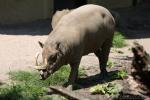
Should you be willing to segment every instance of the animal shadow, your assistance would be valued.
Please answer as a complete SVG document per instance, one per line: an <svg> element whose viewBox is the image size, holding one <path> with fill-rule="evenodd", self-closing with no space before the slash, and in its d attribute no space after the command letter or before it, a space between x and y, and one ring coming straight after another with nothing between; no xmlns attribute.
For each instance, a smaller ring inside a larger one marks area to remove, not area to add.
<svg viewBox="0 0 150 100"><path fill-rule="evenodd" d="M97 84L101 84L113 81L114 80L116 80L116 78L112 77L117 71L118 73L118 70L114 70L116 71L112 71L108 72L108 76L104 79L99 78L101 77L101 74L98 74L91 76L83 78L79 78L76 83L75 85L77 86L74 86L74 90L83 89L81 88L86 88L97 85Z"/></svg>
<svg viewBox="0 0 150 100"><path fill-rule="evenodd" d="M4 83L0 81L0 86L6 84Z"/></svg>

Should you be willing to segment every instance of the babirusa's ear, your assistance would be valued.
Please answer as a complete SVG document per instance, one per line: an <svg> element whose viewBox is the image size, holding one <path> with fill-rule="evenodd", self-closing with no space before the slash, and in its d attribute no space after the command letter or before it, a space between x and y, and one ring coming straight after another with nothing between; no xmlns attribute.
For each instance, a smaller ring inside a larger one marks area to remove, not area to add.
<svg viewBox="0 0 150 100"><path fill-rule="evenodd" d="M58 42L56 46L56 50L57 50L62 54L66 51L64 45L62 43Z"/></svg>
<svg viewBox="0 0 150 100"><path fill-rule="evenodd" d="M42 42L38 41L39 44L42 49L44 46L44 44Z"/></svg>
<svg viewBox="0 0 150 100"><path fill-rule="evenodd" d="M56 49L59 50L60 48L60 42L57 42L56 45Z"/></svg>

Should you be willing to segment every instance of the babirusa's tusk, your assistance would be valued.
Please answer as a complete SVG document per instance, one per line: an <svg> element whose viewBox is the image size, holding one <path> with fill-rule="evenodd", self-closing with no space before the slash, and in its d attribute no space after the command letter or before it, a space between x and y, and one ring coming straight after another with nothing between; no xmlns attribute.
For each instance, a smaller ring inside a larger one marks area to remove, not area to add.
<svg viewBox="0 0 150 100"><path fill-rule="evenodd" d="M42 66L42 65L38 63L39 54L41 53L37 52L35 56L35 64L34 68L37 70L47 69L46 68L46 66ZM47 60L45 60L45 63L47 63Z"/></svg>
<svg viewBox="0 0 150 100"><path fill-rule="evenodd" d="M35 66L33 67L37 70L40 70L41 68L41 66Z"/></svg>
<svg viewBox="0 0 150 100"><path fill-rule="evenodd" d="M38 62L39 52L37 52L35 56L35 65L38 66L39 66Z"/></svg>
<svg viewBox="0 0 150 100"><path fill-rule="evenodd" d="M42 70L47 68L44 66L35 66L33 67L37 70Z"/></svg>
<svg viewBox="0 0 150 100"><path fill-rule="evenodd" d="M45 63L47 66L47 59L45 59Z"/></svg>

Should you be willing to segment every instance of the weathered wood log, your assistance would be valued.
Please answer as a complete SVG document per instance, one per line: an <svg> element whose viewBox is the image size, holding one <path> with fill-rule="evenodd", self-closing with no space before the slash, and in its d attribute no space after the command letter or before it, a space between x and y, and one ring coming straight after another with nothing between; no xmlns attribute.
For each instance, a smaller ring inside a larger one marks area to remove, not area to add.
<svg viewBox="0 0 150 100"><path fill-rule="evenodd" d="M52 90L54 93L59 94L69 99L70 100L91 100L85 97L82 97L82 96L78 94L73 92L61 87L57 86L49 86L50 92Z"/></svg>
<svg viewBox="0 0 150 100"><path fill-rule="evenodd" d="M134 55L132 63L133 68L138 72L150 71L150 57L148 53L146 51L143 46L136 42L134 42L134 45L136 46L132 47L133 56Z"/></svg>
<svg viewBox="0 0 150 100"><path fill-rule="evenodd" d="M133 55L132 68L132 72L131 72L133 77L140 82L145 85L150 89L150 76L149 78L150 74L150 57L148 53L146 51L143 46L136 42L134 42L134 47L132 47L132 51L134 56Z"/></svg>

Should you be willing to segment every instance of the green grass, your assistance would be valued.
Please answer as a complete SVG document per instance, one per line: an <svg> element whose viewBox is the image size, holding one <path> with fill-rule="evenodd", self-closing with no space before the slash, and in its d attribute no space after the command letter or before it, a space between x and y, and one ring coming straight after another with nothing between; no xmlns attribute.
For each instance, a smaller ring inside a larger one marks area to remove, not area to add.
<svg viewBox="0 0 150 100"><path fill-rule="evenodd" d="M51 85L61 85L65 82L67 82L70 71L70 67L66 66L63 66L60 70L56 72L48 78L45 80L40 80L39 77L39 73L37 72L28 72L24 71L12 72L8 73L10 74L10 78L13 80L17 81L30 83L34 83L34 85L46 86Z"/></svg>
<svg viewBox="0 0 150 100"><path fill-rule="evenodd" d="M12 84L1 87L0 88L0 100L40 100L67 100L66 98L59 96L55 95L57 96L49 97L45 96L46 92L46 88L50 85L61 85L68 81L68 77L70 73L70 67L68 65L64 65L66 66L63 66L56 72L55 73L45 80L40 80L39 77L39 73L35 71L33 72L21 71L11 72L9 73L10 77L11 81L12 79ZM79 71L79 76L85 75L83 69L80 68Z"/></svg>
<svg viewBox="0 0 150 100"><path fill-rule="evenodd" d="M50 85L61 85L66 82L67 82L70 71L70 68L66 66L63 66L61 69L54 74L49 77L48 79L44 80L44 81L39 79L39 73L35 72L27 72L23 71L13 72L8 73L10 74L10 79L14 82L10 85L6 85L8 86L2 87L0 89L0 100L36 100L41 98L43 100L45 98L44 95L46 92L45 88L49 86Z"/></svg>
<svg viewBox="0 0 150 100"><path fill-rule="evenodd" d="M125 46L126 46L125 41L125 37L121 34L123 33L117 32L116 31L113 39L113 47L117 48L121 48Z"/></svg>

